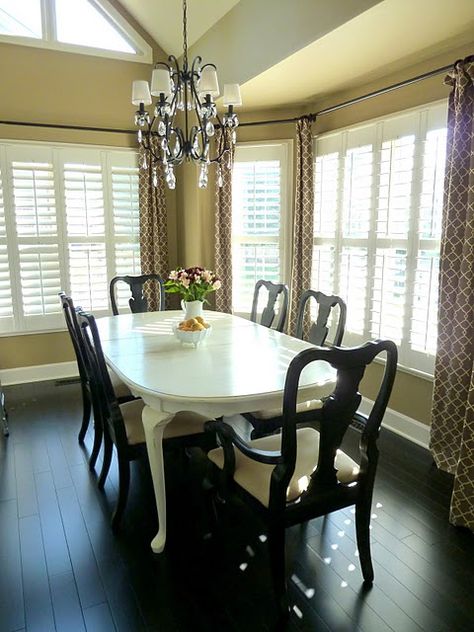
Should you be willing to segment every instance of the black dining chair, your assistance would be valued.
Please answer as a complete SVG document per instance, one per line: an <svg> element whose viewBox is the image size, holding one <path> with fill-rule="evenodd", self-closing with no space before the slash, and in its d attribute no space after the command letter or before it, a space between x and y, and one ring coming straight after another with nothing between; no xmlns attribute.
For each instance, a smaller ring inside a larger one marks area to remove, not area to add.
<svg viewBox="0 0 474 632"><path fill-rule="evenodd" d="M262 280L258 280L255 286L250 317L250 320L263 326L270 328L275 324L275 329L280 332L283 332L287 317L289 294L288 286L284 284L276 284L270 281ZM258 320L258 310L261 290L266 290L268 294L266 304L262 311ZM281 303L278 309L276 306L281 296Z"/></svg>
<svg viewBox="0 0 474 632"><path fill-rule="evenodd" d="M154 283L157 287L158 307L159 311L165 310L165 299L164 280L157 274L144 274L135 276L129 275L116 276L111 280L109 291L112 311L114 315L118 315L119 311L117 301L117 284L124 284L128 286L128 290L131 295L128 301L130 309L132 313L142 313L148 311L148 301L146 297L145 286Z"/></svg>
<svg viewBox="0 0 474 632"><path fill-rule="evenodd" d="M347 310L346 305L341 297L334 295L329 296L321 292L312 290L307 290L301 295L298 307L295 336L300 339L305 340L317 346L341 346L345 328ZM313 300L317 305L317 312L316 321L311 322L308 333L305 337L304 332L304 327L307 309ZM327 336L329 332L328 323L330 319L331 315L336 319L334 336L331 342L327 343Z"/></svg>
<svg viewBox="0 0 474 632"><path fill-rule="evenodd" d="M368 586L373 582L374 576L370 548L370 526L372 497L378 458L377 438L396 374L397 348L392 341L373 341L356 348L316 348L303 350L290 363L285 382L283 406L283 425L279 434L247 442L222 420L210 424L217 433L221 446L209 452L208 457L214 467L219 493L227 501L237 495L252 507L263 519L268 530L268 542L273 585L280 615L288 615L285 562L285 528L354 505L356 536L363 579ZM319 432L311 427L297 428L297 398L300 375L304 368L315 361L325 361L337 370L336 387L318 412ZM375 401L362 429L357 456L353 459L341 449L343 439L361 400L359 385L367 366L381 353L386 353L384 373Z"/></svg>
<svg viewBox="0 0 474 632"><path fill-rule="evenodd" d="M296 323L296 337L318 346L326 345L331 346L340 346L343 338L346 319L346 305L342 298L334 295L328 296L321 292L308 290L301 295L298 307ZM282 426L282 407L278 408L261 410L243 414L245 418L249 421L252 427L251 437L254 439L271 434ZM297 423L311 423L313 419L313 411L322 407L323 402L319 398L297 404ZM304 335L305 324L308 317L308 308L313 300L317 305L317 313L315 322L310 322L307 335ZM328 324L331 314L335 321L333 325L335 332L331 344L326 340L329 331Z"/></svg>
<svg viewBox="0 0 474 632"><path fill-rule="evenodd" d="M112 529L118 528L126 506L130 481L130 462L146 455L145 435L142 420L143 400L137 399L119 405L108 373L97 326L94 316L80 311L77 316L81 338L87 360L88 375L91 388L92 400L99 411L103 429L104 441L103 463L98 482L99 489L103 489L111 464L113 448L115 446L118 461L119 489L118 498L112 518ZM215 436L205 430L205 425L210 419L196 413L186 411L177 413L166 427L164 433L164 448L169 449L192 447L200 447L207 451L216 445Z"/></svg>
<svg viewBox="0 0 474 632"><path fill-rule="evenodd" d="M64 292L60 292L59 296L63 310L66 324L74 350L80 378L83 407L82 420L78 436L79 443L83 444L90 421L93 402L87 366L87 359L84 348L77 318L77 310L74 305L73 299ZM94 409L94 435L93 446L89 460L89 465L90 469L94 469L101 445L102 441L102 428L98 409ZM115 373L111 372L110 375L111 382L116 396L121 403L134 399L129 389Z"/></svg>

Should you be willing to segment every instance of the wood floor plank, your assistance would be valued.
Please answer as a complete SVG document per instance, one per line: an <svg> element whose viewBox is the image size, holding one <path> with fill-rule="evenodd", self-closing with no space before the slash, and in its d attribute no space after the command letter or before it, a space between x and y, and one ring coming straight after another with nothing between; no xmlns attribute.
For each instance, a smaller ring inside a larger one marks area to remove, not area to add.
<svg viewBox="0 0 474 632"><path fill-rule="evenodd" d="M55 622L57 632L85 632L86 628L80 603L74 576L72 572L57 574L50 578L50 583L51 593Z"/></svg>
<svg viewBox="0 0 474 632"><path fill-rule="evenodd" d="M74 488L61 488L57 490L59 505L69 551L82 608L86 608L106 601L106 597L100 577L96 561L75 493Z"/></svg>
<svg viewBox="0 0 474 632"><path fill-rule="evenodd" d="M32 465L30 446L26 442L14 443L15 467L17 488L18 510L18 514L20 518L32 515L38 513L38 508L33 470Z"/></svg>
<svg viewBox="0 0 474 632"><path fill-rule="evenodd" d="M46 564L43 546L39 516L32 515L20 518L19 525L23 585L25 612L26 626L29 632L54 632L55 628Z"/></svg>
<svg viewBox="0 0 474 632"><path fill-rule="evenodd" d="M17 511L17 503L15 499L0 501L0 532L1 536L0 555L0 627L4 628L5 632L10 632L23 627L25 623L24 608L22 574L18 520Z"/></svg>
<svg viewBox="0 0 474 632"><path fill-rule="evenodd" d="M48 471L35 474L36 485L40 519L45 553L49 577L59 574L63 575L72 571L71 563L62 521L53 480L51 472Z"/></svg>
<svg viewBox="0 0 474 632"><path fill-rule="evenodd" d="M106 603L101 603L84 610L84 615L87 632L115 632L116 628L113 621L108 604Z"/></svg>

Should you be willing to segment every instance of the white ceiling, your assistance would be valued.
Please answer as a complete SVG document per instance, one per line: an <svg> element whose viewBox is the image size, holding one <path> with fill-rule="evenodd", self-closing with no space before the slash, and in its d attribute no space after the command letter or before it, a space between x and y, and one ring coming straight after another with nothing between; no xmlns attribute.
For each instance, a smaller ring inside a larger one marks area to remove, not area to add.
<svg viewBox="0 0 474 632"><path fill-rule="evenodd" d="M182 0L119 0L123 6L151 36L167 54L172 54L179 57L183 52ZM190 46L198 40L234 6L240 1L238 0L188 0L187 15L187 23L188 45Z"/></svg>
<svg viewBox="0 0 474 632"><path fill-rule="evenodd" d="M254 109L310 101L339 90L346 89L371 81L428 59L448 50L474 41L474 0L385 0L245 83L242 89L242 97L246 108Z"/></svg>

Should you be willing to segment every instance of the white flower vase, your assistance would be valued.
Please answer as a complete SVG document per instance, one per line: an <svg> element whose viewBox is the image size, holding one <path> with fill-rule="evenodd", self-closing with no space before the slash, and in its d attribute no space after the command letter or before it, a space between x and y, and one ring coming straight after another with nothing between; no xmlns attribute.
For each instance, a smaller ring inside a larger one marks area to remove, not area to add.
<svg viewBox="0 0 474 632"><path fill-rule="evenodd" d="M183 310L185 311L185 320L189 319L203 316L203 301L196 300L194 301L183 301L181 302Z"/></svg>

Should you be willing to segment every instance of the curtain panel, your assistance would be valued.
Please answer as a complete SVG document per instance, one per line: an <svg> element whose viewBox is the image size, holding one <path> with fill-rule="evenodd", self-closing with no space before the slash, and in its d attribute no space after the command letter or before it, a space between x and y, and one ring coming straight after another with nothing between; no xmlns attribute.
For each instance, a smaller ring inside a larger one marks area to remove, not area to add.
<svg viewBox="0 0 474 632"><path fill-rule="evenodd" d="M230 149L223 158L223 163L221 169L222 186L219 186L219 178L216 172L215 185L215 272L222 284L220 289L215 294L215 310L232 314L232 171L235 151L232 139L232 131L228 129L218 129L215 134L218 145L222 134L226 134L226 141Z"/></svg>
<svg viewBox="0 0 474 632"><path fill-rule="evenodd" d="M164 174L162 164L152 165L148 155L145 163L145 149L141 146L139 151L139 209L140 255L142 274L158 274L165 280L169 272L168 236L167 227L167 213ZM156 284L146 284L144 291L147 298L150 312L159 309L159 297L156 288ZM156 138L151 141L156 143Z"/></svg>
<svg viewBox="0 0 474 632"><path fill-rule="evenodd" d="M311 278L313 243L314 207L314 173L313 140L311 128L312 118L305 116L299 119L296 124L296 181L293 238L293 252L291 278L291 289L288 334L295 335L298 305L301 294L311 286ZM309 325L309 316L308 321L305 325Z"/></svg>
<svg viewBox="0 0 474 632"><path fill-rule="evenodd" d="M453 474L455 478L450 511L450 522L455 525L468 527L474 531L474 57L456 63L444 82L453 87L449 97L448 120L447 156L444 192L439 284L438 347L435 368L430 447L435 461L438 467Z"/></svg>

